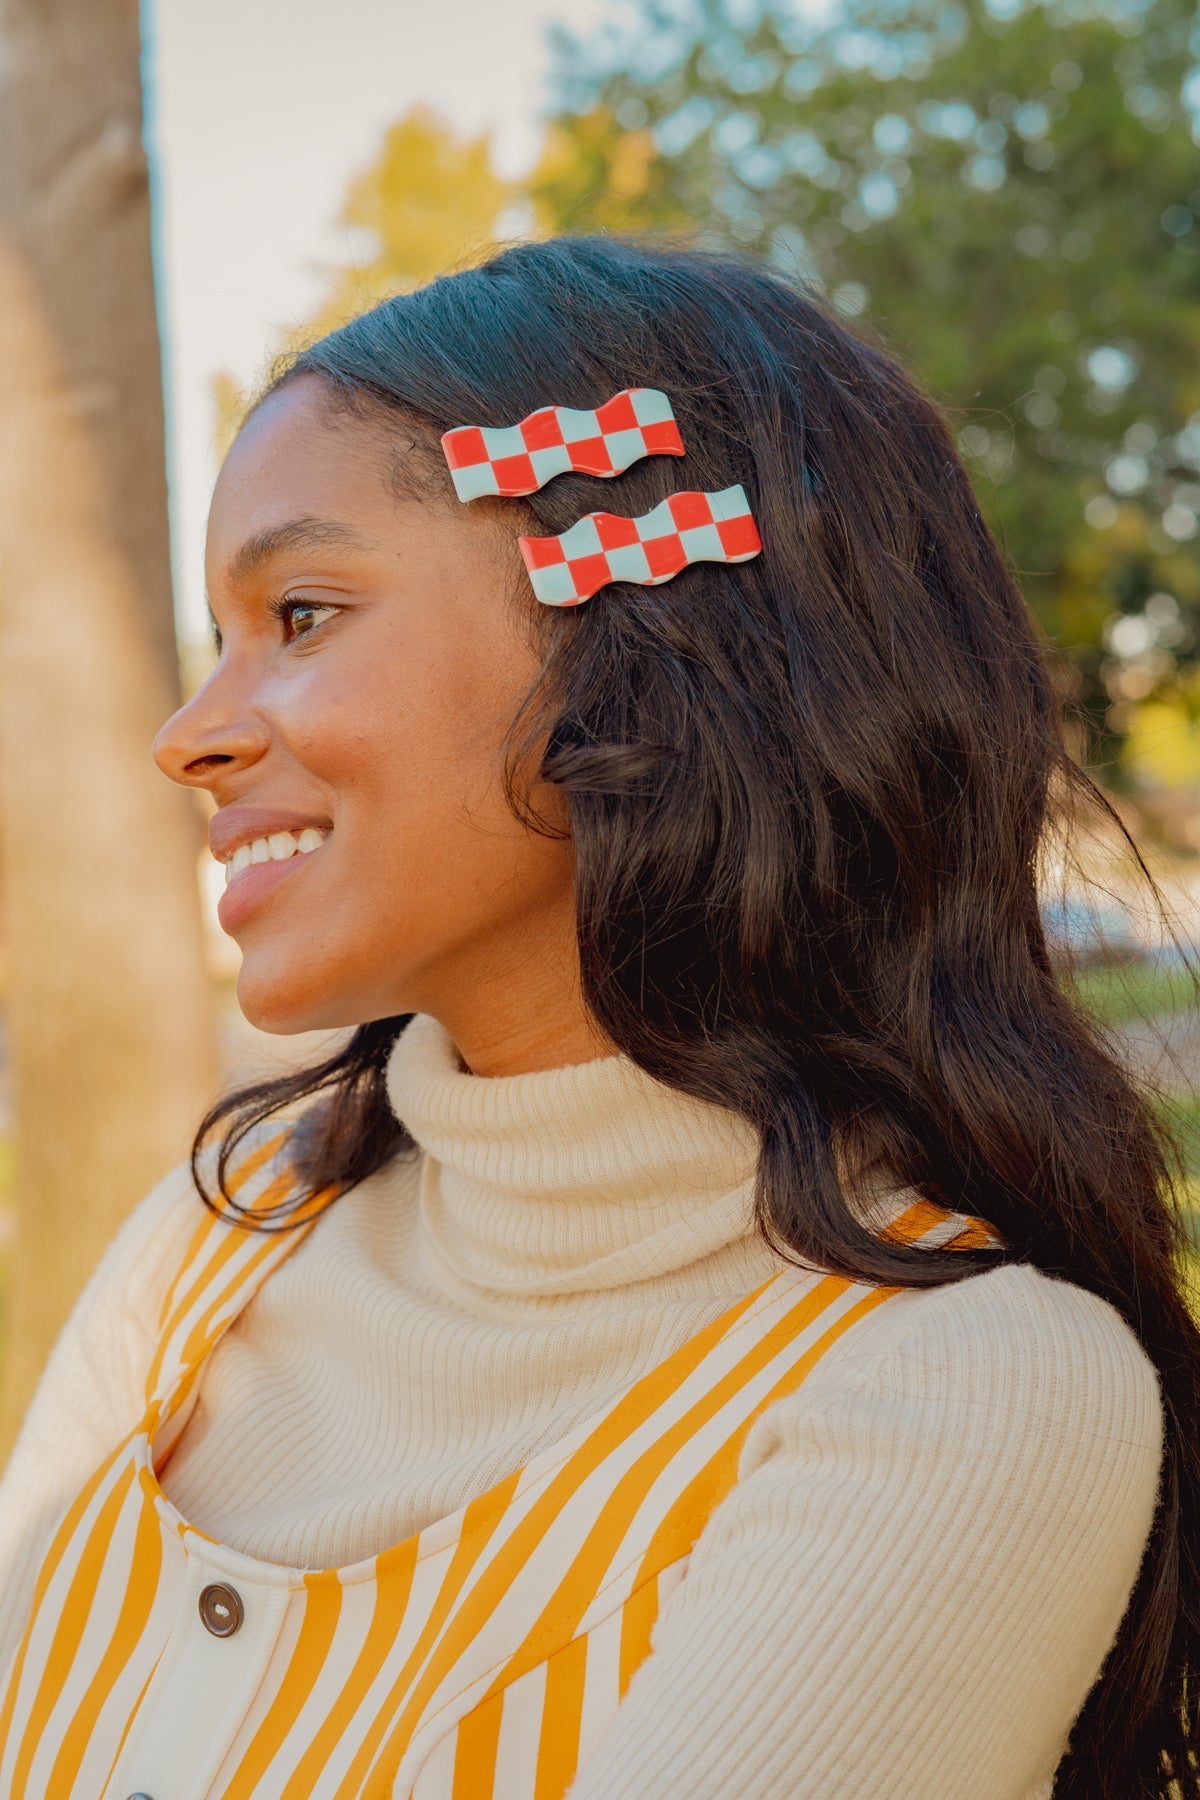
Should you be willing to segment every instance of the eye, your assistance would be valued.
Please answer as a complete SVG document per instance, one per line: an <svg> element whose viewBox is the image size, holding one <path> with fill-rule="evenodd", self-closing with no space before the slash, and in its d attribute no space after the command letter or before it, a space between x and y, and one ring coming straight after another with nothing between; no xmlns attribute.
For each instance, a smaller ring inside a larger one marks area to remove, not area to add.
<svg viewBox="0 0 1200 1800"><path fill-rule="evenodd" d="M304 598L289 596L270 601L270 611L281 623L285 642L290 643L313 633L325 620L325 616L335 614L340 609L331 605Z"/></svg>

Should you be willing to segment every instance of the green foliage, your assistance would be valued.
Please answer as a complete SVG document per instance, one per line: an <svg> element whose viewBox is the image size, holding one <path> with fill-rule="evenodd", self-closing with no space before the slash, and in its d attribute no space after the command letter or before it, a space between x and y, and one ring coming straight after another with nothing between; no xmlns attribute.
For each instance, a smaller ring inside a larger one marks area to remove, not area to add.
<svg viewBox="0 0 1200 1800"><path fill-rule="evenodd" d="M578 112L601 104L629 129L652 130L660 158L652 189L715 240L767 252L782 269L815 280L842 314L872 326L947 404L985 507L1098 732L1126 730L1132 708L1152 693L1170 699L1195 660L1200 610L1200 164L1190 99L1200 101L1194 9L1174 0L1106 12L1070 3L983 5L980 0L845 0L833 21L817 26L746 0L642 0L624 38L573 42L564 49L560 74Z"/></svg>
<svg viewBox="0 0 1200 1800"><path fill-rule="evenodd" d="M678 229L687 225L688 218L671 187L658 182L660 159L653 135L646 129L627 130L607 107L597 105L578 115L566 115L552 121L528 187L535 223L548 234L585 228L618 231Z"/></svg>

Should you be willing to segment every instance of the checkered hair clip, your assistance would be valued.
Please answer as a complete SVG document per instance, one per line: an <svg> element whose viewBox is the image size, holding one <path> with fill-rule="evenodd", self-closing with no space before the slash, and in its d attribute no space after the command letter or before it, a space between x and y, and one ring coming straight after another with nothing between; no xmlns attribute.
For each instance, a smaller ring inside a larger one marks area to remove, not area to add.
<svg viewBox="0 0 1200 1800"><path fill-rule="evenodd" d="M520 537L518 541L537 600L551 606L576 607L610 582L659 585L700 560L736 564L761 554L762 544L743 488L739 485L713 493L692 490L675 493L641 517L631 518L598 511L587 514L559 536ZM685 451L668 397L657 389L626 389L592 412L545 406L515 426L499 428L461 427L445 433L441 441L459 499L465 502L487 495L510 497L527 496L568 470L611 478L647 455L683 455Z"/></svg>
<svg viewBox="0 0 1200 1800"><path fill-rule="evenodd" d="M459 500L466 502L485 496L518 497L534 493L558 475L571 471L609 478L649 455L684 455L684 448L670 402L663 392L647 388L624 389L603 405L591 411L549 406L536 410L515 426L496 428L463 426L444 433L441 442Z"/></svg>
<svg viewBox="0 0 1200 1800"><path fill-rule="evenodd" d="M558 537L519 537L519 544L537 599L550 606L576 606L613 580L651 586L669 581L687 565L702 561L737 563L755 558L763 548L743 487L736 485L716 493L688 491L673 494L648 513L635 519L602 512L590 512Z"/></svg>

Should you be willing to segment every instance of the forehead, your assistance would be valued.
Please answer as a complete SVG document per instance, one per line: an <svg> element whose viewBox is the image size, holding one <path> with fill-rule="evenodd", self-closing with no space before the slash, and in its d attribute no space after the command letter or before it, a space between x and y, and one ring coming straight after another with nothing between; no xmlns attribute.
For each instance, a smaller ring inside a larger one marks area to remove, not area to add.
<svg viewBox="0 0 1200 1800"><path fill-rule="evenodd" d="M287 517L361 517L391 507L394 499L391 482L394 452L383 420L334 410L316 378L302 377L268 397L244 425L225 459L215 486L209 521L209 550L227 551Z"/></svg>
<svg viewBox="0 0 1200 1800"><path fill-rule="evenodd" d="M210 598L290 556L325 567L343 551L412 562L492 559L501 536L515 552L515 534L522 524L510 501L459 503L439 447L427 443L400 415L332 406L322 381L304 375L268 397L243 426L220 471L210 508L205 561Z"/></svg>

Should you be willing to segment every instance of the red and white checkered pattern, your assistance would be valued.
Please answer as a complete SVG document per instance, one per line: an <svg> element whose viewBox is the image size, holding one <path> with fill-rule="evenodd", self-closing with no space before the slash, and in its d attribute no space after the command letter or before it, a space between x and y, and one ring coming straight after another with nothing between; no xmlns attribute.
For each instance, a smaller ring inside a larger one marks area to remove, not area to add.
<svg viewBox="0 0 1200 1800"><path fill-rule="evenodd" d="M736 485L716 493L689 491L673 494L647 514L634 519L600 512L588 513L561 536L520 538L519 543L537 599L548 605L574 607L611 581L623 581L652 586L667 582L689 564L701 561L739 563L761 553L761 541L743 487Z"/></svg>
<svg viewBox="0 0 1200 1800"><path fill-rule="evenodd" d="M668 397L659 390L637 388L622 391L596 410L587 411L556 407L541 408L515 426L501 428L459 427L444 434L441 440L459 500L466 502L482 496L516 497L534 493L557 475L570 471L612 478L646 455L684 455L684 448Z"/></svg>

